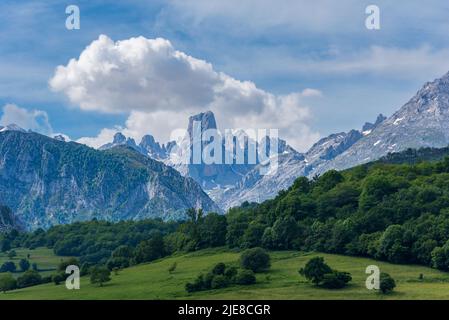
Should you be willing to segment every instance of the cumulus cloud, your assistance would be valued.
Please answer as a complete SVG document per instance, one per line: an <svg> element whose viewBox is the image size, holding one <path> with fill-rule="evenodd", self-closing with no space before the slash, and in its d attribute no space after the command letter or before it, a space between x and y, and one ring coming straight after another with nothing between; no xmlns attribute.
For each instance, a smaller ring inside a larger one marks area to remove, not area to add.
<svg viewBox="0 0 449 320"><path fill-rule="evenodd" d="M3 108L3 113L0 119L0 125L6 126L10 124L15 124L25 129L30 130L44 134L51 134L53 130L49 122L48 114L44 111L40 110L28 110L20 107L14 104L6 104Z"/></svg>
<svg viewBox="0 0 449 320"><path fill-rule="evenodd" d="M95 146L109 138L119 130L137 139L148 133L155 135L160 141L167 141L172 130L186 127L188 116L200 111L211 110L216 114L220 128L279 128L281 136L288 139L291 144L299 149L307 148L317 139L318 134L310 129L308 122L312 116L308 107L304 105L302 98L320 95L319 91L311 89L285 95L276 95L259 88L252 82L238 80L224 73L216 71L211 64L203 60L197 59L175 49L169 41L161 38L151 39L140 37L115 42L106 36L102 35L86 48L77 59L71 59L66 66L58 66L53 77L49 81L51 88L55 91L64 93L73 104L84 110L116 114L123 113L130 115L124 128L103 129L99 136L94 138L83 138L78 141Z"/></svg>

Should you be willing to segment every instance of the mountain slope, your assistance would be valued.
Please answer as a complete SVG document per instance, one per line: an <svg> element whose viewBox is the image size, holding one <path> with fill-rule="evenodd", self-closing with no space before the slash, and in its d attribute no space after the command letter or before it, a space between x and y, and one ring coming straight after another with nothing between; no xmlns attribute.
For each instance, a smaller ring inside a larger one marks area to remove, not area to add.
<svg viewBox="0 0 449 320"><path fill-rule="evenodd" d="M415 96L400 109L376 128L372 132L361 139L349 149L312 173L316 174L320 174L330 169L343 169L352 167L359 164L375 160L391 152L396 152L411 148L431 147L438 148L447 146L449 143L449 72L446 75L432 82L427 83L419 90Z"/></svg>
<svg viewBox="0 0 449 320"><path fill-rule="evenodd" d="M100 151L72 142L68 143L34 133L25 133L17 131L0 132L0 203L9 206L18 218L30 229L95 218L112 221L126 219L159 218L168 219L181 217L186 209L192 207L200 207L207 211L219 211L218 207L213 202L192 179L183 177L175 170L159 162L144 156L130 148L123 146L116 147L106 151Z"/></svg>

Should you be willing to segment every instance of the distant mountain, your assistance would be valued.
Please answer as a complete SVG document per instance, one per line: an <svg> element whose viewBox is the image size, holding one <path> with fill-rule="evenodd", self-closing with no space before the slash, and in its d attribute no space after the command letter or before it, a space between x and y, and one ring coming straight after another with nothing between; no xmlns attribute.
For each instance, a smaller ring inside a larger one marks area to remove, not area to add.
<svg viewBox="0 0 449 320"><path fill-rule="evenodd" d="M321 139L316 143L305 153L299 153L282 140L278 140L279 148L277 154L273 160L278 159L278 169L270 175L260 175L261 163L246 165L206 165L202 163L197 165L181 165L170 162L167 150L150 153L140 151L142 153L163 161L167 164L174 167L184 175L194 178L219 206L224 209L238 205L245 201L258 202L272 198L281 190L289 187L297 177L302 176L312 177L316 175L320 175L331 169L339 170L376 160L390 153L402 151L411 148L433 147L440 148L449 145L449 73L441 78L425 84L411 100L389 118L380 114L373 123L367 122L362 126L361 130L354 130L333 134ZM198 121L201 125L201 132L217 126L213 113L209 111L189 118L188 132L192 134L193 122ZM181 143L180 149L191 147L191 141L187 140ZM175 143L171 142L170 150ZM160 150L157 146L151 149Z"/></svg>
<svg viewBox="0 0 449 320"><path fill-rule="evenodd" d="M32 229L94 218L111 221L132 220L147 218L177 219L183 216L186 209L193 207L202 208L206 211L219 211L219 209L194 180L182 176L175 170L160 162L144 156L129 146L119 145L104 151L96 150L74 142L65 142L38 134L7 130L0 133L0 203L9 207L28 229Z"/></svg>
<svg viewBox="0 0 449 320"><path fill-rule="evenodd" d="M385 120L351 147L331 161L313 171L313 174L320 174L330 169L346 169L362 163L373 161L389 153L402 151L408 148L418 149L424 147L440 148L449 145L449 73L434 81L426 83L417 93L412 99L390 117Z"/></svg>
<svg viewBox="0 0 449 320"><path fill-rule="evenodd" d="M346 133L342 132L337 134L333 134L320 140L311 147L308 152L303 154L298 152L283 142L279 145L286 145L284 149L280 148L277 158L278 164L278 169L270 175L260 175L258 166L245 175L237 185L222 192L215 191L211 196L217 204L224 208L229 208L240 204L245 201L252 202L260 202L275 197L280 190L287 189L300 176L311 176L312 172L348 149L355 143L363 137L362 131L352 130Z"/></svg>
<svg viewBox="0 0 449 320"><path fill-rule="evenodd" d="M127 145L145 155L163 162L179 171L182 175L190 177L197 181L210 197L224 210L240 204L245 201L254 202L260 202L273 197L281 190L289 187L298 176L308 175L314 170L345 151L364 136L363 132L355 130L333 134L320 140L305 154L300 153L290 146L282 139L277 139L277 150L273 150L274 155L270 160L279 162L277 170L267 175L261 174L264 164L259 163L259 157L254 164L249 164L246 160L244 164L206 164L202 162L194 165L191 158L188 164L172 162L170 151L175 154L175 158L179 158L188 148L192 152L194 123L198 123L201 135L209 129L217 129L217 124L213 113L209 111L189 117L186 137L178 145L173 142L168 144L169 148L162 147L150 136L143 137L141 143L137 146L133 139L127 138L120 133L116 134L113 142L104 145L99 149L106 150L118 145ZM267 137L258 142L253 141L242 132L235 132L234 144L248 160L248 144L253 143L256 147L263 144ZM370 130L376 128L384 119L383 115L379 115L374 124L366 123L365 128L369 126ZM221 141L223 156L223 163L226 151L225 146L225 141ZM272 142L267 141L266 155L270 152ZM201 149L207 146L211 142L201 142ZM231 156L235 157L238 149L234 149ZM243 145L237 142L246 141ZM144 148L147 144L150 148ZM145 142L150 139L150 143Z"/></svg>

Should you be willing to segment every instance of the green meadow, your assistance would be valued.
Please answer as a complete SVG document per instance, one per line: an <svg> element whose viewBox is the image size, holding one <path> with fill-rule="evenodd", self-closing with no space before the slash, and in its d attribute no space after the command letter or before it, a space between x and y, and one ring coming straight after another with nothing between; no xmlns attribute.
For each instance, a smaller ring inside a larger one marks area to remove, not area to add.
<svg viewBox="0 0 449 320"><path fill-rule="evenodd" d="M7 261L11 261L15 263L18 271L12 274L16 277L20 276L22 273L19 266L19 261L22 259L27 259L31 265L36 262L38 269L39 273L43 276L47 276L52 274L56 269L59 263L69 257L57 256L53 253L53 249L45 248L41 247L41 248L32 249L20 248L15 248L14 250L17 255L11 259L9 258L7 253L0 253L0 265Z"/></svg>
<svg viewBox="0 0 449 320"><path fill-rule="evenodd" d="M409 265L396 265L377 261L370 259L327 254L308 253L289 251L271 252L272 266L270 271L258 274L256 284L249 286L234 286L222 289L187 294L184 289L185 283L193 280L199 273L208 271L217 262L238 265L239 253L223 249L216 249L176 255L153 262L128 268L111 275L112 280L101 287L91 285L88 277L81 277L81 290L67 290L64 284L58 285L51 283L0 294L0 299L449 299L449 274L426 267ZM315 287L298 274L298 269L314 256L322 256L332 268L351 273L353 279L347 288L338 290L330 290ZM365 289L366 270L367 265L378 265L381 271L389 273L396 281L397 287L393 293L384 295ZM60 260L60 257L41 257L42 266L46 262L49 267ZM45 256L45 249L31 250L36 256L36 261L39 261L38 251ZM170 274L167 269L176 261L177 269ZM421 273L424 280L418 280Z"/></svg>

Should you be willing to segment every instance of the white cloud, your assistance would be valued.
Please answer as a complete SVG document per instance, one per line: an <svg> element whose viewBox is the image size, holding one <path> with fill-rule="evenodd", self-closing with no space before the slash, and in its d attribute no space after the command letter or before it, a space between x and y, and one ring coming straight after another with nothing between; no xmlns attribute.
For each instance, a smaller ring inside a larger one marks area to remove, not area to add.
<svg viewBox="0 0 449 320"><path fill-rule="evenodd" d="M258 88L253 82L237 80L226 74L215 71L211 64L176 50L167 39L148 39L141 37L115 42L106 36L102 35L85 49L78 59L73 59L65 66L59 66L50 82L51 88L56 91L63 92L73 104L84 110L108 113L122 113L129 114L123 133L138 139L145 134L150 133L163 142L168 140L171 131L178 128L185 128L188 116L200 111L211 110L216 114L220 128L274 128L295 147L301 150L309 146L317 139L318 135L310 129L308 122L311 116L309 108L303 104L302 98L320 95L319 91L312 89L286 95L275 95ZM83 138L79 141L95 146L113 135L116 129L103 129L97 138Z"/></svg>
<svg viewBox="0 0 449 320"><path fill-rule="evenodd" d="M79 143L85 144L94 148L98 148L107 143L112 142L114 136L117 132L122 131L120 127L115 127L117 128L109 129L111 128L106 128L102 129L98 135L99 136L93 137L83 137L77 140L78 144Z"/></svg>
<svg viewBox="0 0 449 320"><path fill-rule="evenodd" d="M39 110L29 110L21 108L16 105L12 104L6 104L3 108L3 113L0 119L0 125L4 125L15 124L25 129L27 129L44 134L51 134L53 130L49 122L48 115L45 111Z"/></svg>

